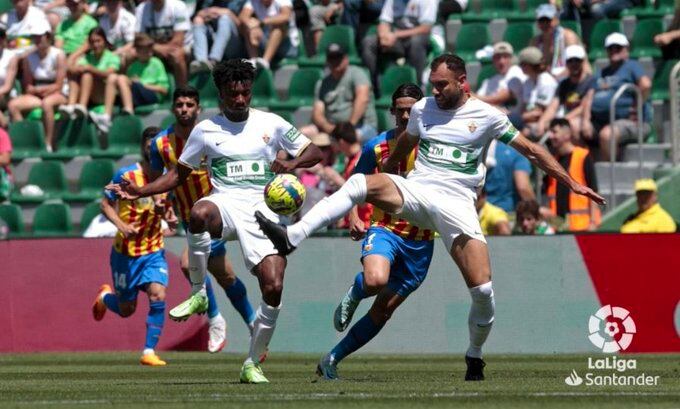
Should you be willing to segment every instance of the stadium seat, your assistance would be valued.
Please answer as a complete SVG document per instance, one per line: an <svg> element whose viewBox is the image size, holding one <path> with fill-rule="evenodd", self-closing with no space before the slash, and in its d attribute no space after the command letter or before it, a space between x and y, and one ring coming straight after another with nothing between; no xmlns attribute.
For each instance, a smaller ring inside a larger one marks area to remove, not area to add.
<svg viewBox="0 0 680 409"><path fill-rule="evenodd" d="M660 18L665 15L674 13L674 0L645 0L642 6L627 9L622 12L622 16L634 16L639 19L650 18Z"/></svg>
<svg viewBox="0 0 680 409"><path fill-rule="evenodd" d="M40 203L48 199L61 198L64 193L67 192L67 183L63 164L59 161L44 161L33 164L29 172L27 185L36 185L40 187L44 194L39 196L22 196L19 191L15 191L12 195L12 201L19 203Z"/></svg>
<svg viewBox="0 0 680 409"><path fill-rule="evenodd" d="M160 127L162 130L166 129L175 123L175 118L173 114L171 114L166 116L165 116L161 122Z"/></svg>
<svg viewBox="0 0 680 409"><path fill-rule="evenodd" d="M213 108L219 106L219 96L217 88L210 73L203 72L192 76L189 80L189 85L190 85L198 90L201 100L201 106L205 108Z"/></svg>
<svg viewBox="0 0 680 409"><path fill-rule="evenodd" d="M79 223L80 231L82 233L85 231L93 219L101 213L100 204L100 200L96 200L86 205L84 209Z"/></svg>
<svg viewBox="0 0 680 409"><path fill-rule="evenodd" d="M581 39L582 37L582 32L581 25L578 21L572 20L562 20L560 21L560 25L564 28L569 29L576 33Z"/></svg>
<svg viewBox="0 0 680 409"><path fill-rule="evenodd" d="M539 5L547 3L547 0L524 0L524 7L522 7L522 0L513 0L513 10L509 11L505 17L510 21L535 21L535 10ZM511 1L505 0L509 3Z"/></svg>
<svg viewBox="0 0 680 409"><path fill-rule="evenodd" d="M14 7L11 0L0 0L0 15L8 12Z"/></svg>
<svg viewBox="0 0 680 409"><path fill-rule="evenodd" d="M273 78L271 70L259 68L257 71L255 79L252 88L252 93L251 106L256 108L269 107L270 103L274 100L276 95Z"/></svg>
<svg viewBox="0 0 680 409"><path fill-rule="evenodd" d="M475 59L475 52L484 47L491 44L491 38L488 29L488 25L484 23L469 23L462 26L457 36L455 48L455 54L456 54L466 61Z"/></svg>
<svg viewBox="0 0 680 409"><path fill-rule="evenodd" d="M140 151L140 144L143 128L143 124L140 118L135 115L123 115L114 117L108 136L108 147L105 149L96 150L92 152L92 156L98 158L118 158L127 154L138 154Z"/></svg>
<svg viewBox="0 0 680 409"><path fill-rule="evenodd" d="M669 60L663 62L663 65L656 70L652 83L651 100L664 101L668 101L670 98L669 88L670 84L670 75L673 68L680 60Z"/></svg>
<svg viewBox="0 0 680 409"><path fill-rule="evenodd" d="M389 109L376 109L377 116L378 122L378 131L383 132L393 128L395 121L390 112Z"/></svg>
<svg viewBox="0 0 680 409"><path fill-rule="evenodd" d="M300 58L307 58L307 53L304 38L304 34L302 30L298 29L298 36L299 40L298 49L298 56L294 58L284 58L278 61L273 61L274 65L271 68L277 68L286 65L297 65Z"/></svg>
<svg viewBox="0 0 680 409"><path fill-rule="evenodd" d="M299 69L293 73L288 90L288 98L284 101L279 101L275 99L270 102L270 108L274 110L281 109L294 110L301 106L312 105L314 100L314 94L317 82L322 78L323 72L321 69L313 67L305 67Z"/></svg>
<svg viewBox="0 0 680 409"><path fill-rule="evenodd" d="M515 53L520 53L518 52L529 45L531 40L534 36L535 24L528 22L514 22L508 24L508 25L503 36L503 40L509 43L513 46Z"/></svg>
<svg viewBox="0 0 680 409"><path fill-rule="evenodd" d="M26 120L13 122L9 126L9 134L11 138L13 151L12 156L12 160L20 160L31 157L39 157L47 152L45 146L45 136L42 122Z"/></svg>
<svg viewBox="0 0 680 409"><path fill-rule="evenodd" d="M598 21L593 27L590 38L589 47L589 59L594 60L600 58L607 58L607 54L604 45L605 38L611 33L616 32L621 32L621 28L620 21L618 20L603 19Z"/></svg>
<svg viewBox="0 0 680 409"><path fill-rule="evenodd" d="M376 107L383 108L389 108L392 102L391 97L393 93L400 85L408 82L417 83L416 72L412 66L402 66L394 65L387 68L386 70L380 78L380 87L381 97L375 103Z"/></svg>
<svg viewBox="0 0 680 409"><path fill-rule="evenodd" d="M67 236L72 234L73 230L71 218L70 207L64 203L44 203L36 208L32 230L33 236Z"/></svg>
<svg viewBox="0 0 680 409"><path fill-rule="evenodd" d="M493 19L507 18L508 14L515 10L515 6L512 1L504 0L485 0L480 3L480 10L478 11L471 8L464 12L460 17L463 22L488 22Z"/></svg>
<svg viewBox="0 0 680 409"><path fill-rule="evenodd" d="M54 152L46 152L41 155L44 159L52 159L67 160L76 156L87 155L92 151L98 148L98 143L94 124L85 118L79 118L81 119L69 120L62 124L57 140L58 149Z"/></svg>
<svg viewBox="0 0 680 409"><path fill-rule="evenodd" d="M298 65L303 66L310 66L321 67L325 66L326 60L325 52L328 45L332 43L337 43L343 46L348 52L349 59L351 64L360 64L361 62L356 48L354 27L336 24L327 26L323 33L319 43L316 56L299 58Z"/></svg>
<svg viewBox="0 0 680 409"><path fill-rule="evenodd" d="M9 203L0 204L0 218L7 224L10 233L10 237L15 237L24 233L25 229L23 221L21 208L17 204Z"/></svg>
<svg viewBox="0 0 680 409"><path fill-rule="evenodd" d="M110 159L96 159L85 163L81 171L79 179L79 191L76 193L67 193L62 196L65 201L77 201L82 202L94 200L102 196L103 187L113 179L114 169L114 162Z"/></svg>
<svg viewBox="0 0 680 409"><path fill-rule="evenodd" d="M631 43L631 57L634 58L649 57L656 58L660 58L662 54L660 49L654 42L654 36L663 32L663 22L659 19L646 19L637 22Z"/></svg>

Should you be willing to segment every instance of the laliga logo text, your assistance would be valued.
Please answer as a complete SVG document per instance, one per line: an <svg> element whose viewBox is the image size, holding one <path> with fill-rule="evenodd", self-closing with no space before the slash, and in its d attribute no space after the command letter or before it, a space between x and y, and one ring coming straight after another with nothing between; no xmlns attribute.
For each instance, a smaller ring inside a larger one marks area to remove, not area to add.
<svg viewBox="0 0 680 409"><path fill-rule="evenodd" d="M636 326L628 310L620 307L614 307L607 305L598 310L595 314L590 317L589 324L589 338L591 342L605 353L611 353L626 350L631 343L636 330ZM605 336L601 335L603 330Z"/></svg>

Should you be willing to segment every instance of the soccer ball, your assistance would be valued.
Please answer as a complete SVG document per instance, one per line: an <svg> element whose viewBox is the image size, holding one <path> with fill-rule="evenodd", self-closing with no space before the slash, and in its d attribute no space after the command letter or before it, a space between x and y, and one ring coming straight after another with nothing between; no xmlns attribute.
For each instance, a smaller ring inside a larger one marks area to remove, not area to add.
<svg viewBox="0 0 680 409"><path fill-rule="evenodd" d="M266 185L264 189L264 196L266 205L277 214L286 216L291 215L299 211L303 204L306 196L306 190L303 184L299 181L297 177L291 174L280 174L273 177Z"/></svg>

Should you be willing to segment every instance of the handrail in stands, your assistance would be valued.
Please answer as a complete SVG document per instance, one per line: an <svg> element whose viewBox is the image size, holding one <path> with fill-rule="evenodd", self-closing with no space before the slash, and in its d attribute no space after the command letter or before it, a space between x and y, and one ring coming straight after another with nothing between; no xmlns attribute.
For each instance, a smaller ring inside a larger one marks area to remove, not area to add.
<svg viewBox="0 0 680 409"><path fill-rule="evenodd" d="M680 62L676 63L671 71L669 80L670 88L671 135L672 153L672 160L673 166L678 166L680 163L680 106L679 102L680 82Z"/></svg>
<svg viewBox="0 0 680 409"><path fill-rule="evenodd" d="M643 100L641 90L634 84L628 83L621 86L615 93L610 102L610 123L611 131L615 132L614 124L616 119L616 104L623 93L629 90L633 90L636 94L638 139L638 178L642 178L642 163L643 155L642 151L643 137ZM612 210L616 205L615 182L615 166L617 154L616 150L617 146L617 138L613 136L610 139L610 198L609 202Z"/></svg>

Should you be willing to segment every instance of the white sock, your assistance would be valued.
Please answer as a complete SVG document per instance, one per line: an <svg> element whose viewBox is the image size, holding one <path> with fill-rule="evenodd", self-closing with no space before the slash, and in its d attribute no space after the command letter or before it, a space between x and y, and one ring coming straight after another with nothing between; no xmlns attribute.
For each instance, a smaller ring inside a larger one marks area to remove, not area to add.
<svg viewBox="0 0 680 409"><path fill-rule="evenodd" d="M303 216L299 222L292 225L287 228L288 239L292 245L297 247L303 240L319 229L339 219L349 212L354 205L365 203L367 192L366 176L362 174L356 174L351 176L339 190L330 196L325 198L319 202L307 213Z"/></svg>
<svg viewBox="0 0 680 409"><path fill-rule="evenodd" d="M205 286L205 280L207 272L207 266L211 248L211 235L207 232L203 232L198 234L188 233L187 237L189 249L188 255L189 269L189 276L192 286L192 294L200 293L205 295L206 291Z"/></svg>
<svg viewBox="0 0 680 409"><path fill-rule="evenodd" d="M472 299L472 303L468 321L470 336L470 345L465 355L475 358L482 358L482 353L481 349L487 338L491 329L494 318L495 306L494 295L491 281L484 284L469 289Z"/></svg>
<svg viewBox="0 0 680 409"><path fill-rule="evenodd" d="M275 307L268 306L264 301L262 301L256 313L256 318L253 324L254 327L251 338L249 353L246 363L259 363L259 358L265 351L273 335L277 319L282 305Z"/></svg>
<svg viewBox="0 0 680 409"><path fill-rule="evenodd" d="M145 348L143 351L143 355L152 354L154 354L154 349L150 348Z"/></svg>

